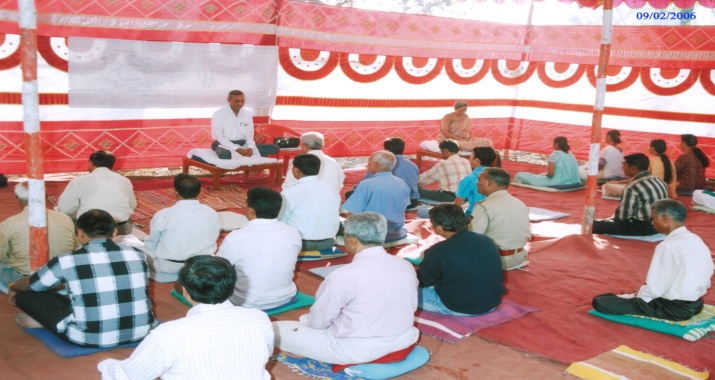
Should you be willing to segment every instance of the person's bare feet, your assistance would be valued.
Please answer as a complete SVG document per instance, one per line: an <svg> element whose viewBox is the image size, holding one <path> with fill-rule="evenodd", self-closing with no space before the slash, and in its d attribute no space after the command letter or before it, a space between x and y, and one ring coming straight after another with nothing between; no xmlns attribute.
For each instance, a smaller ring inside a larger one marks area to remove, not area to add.
<svg viewBox="0 0 715 380"><path fill-rule="evenodd" d="M43 326L38 322L28 315L24 313L20 313L16 315L16 322L20 327L27 328L43 328Z"/></svg>

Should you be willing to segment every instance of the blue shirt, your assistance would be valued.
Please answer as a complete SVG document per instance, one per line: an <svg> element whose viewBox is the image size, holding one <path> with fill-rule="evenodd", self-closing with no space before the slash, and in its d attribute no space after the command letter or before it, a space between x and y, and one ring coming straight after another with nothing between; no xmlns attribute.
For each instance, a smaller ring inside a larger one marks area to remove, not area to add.
<svg viewBox="0 0 715 380"><path fill-rule="evenodd" d="M478 177L480 173L489 167L484 166L480 166L475 168L472 173L466 176L460 181L456 195L458 197L468 199L468 207L465 212L467 216L471 215L475 204L487 198L478 192L476 183L477 183L479 179Z"/></svg>
<svg viewBox="0 0 715 380"><path fill-rule="evenodd" d="M396 163L391 172L395 176L405 181L410 188L410 199L418 199L421 197L418 190L418 184L419 170L416 164L406 158L402 155L396 155ZM369 172L361 179L360 183L365 180L374 177L375 175Z"/></svg>
<svg viewBox="0 0 715 380"><path fill-rule="evenodd" d="M388 229L386 240L387 242L401 239L407 235L407 231L405 227L405 209L410 203L410 187L401 179L396 177L389 172L378 172L373 176L361 182L355 189L354 193L343 204L342 208L353 214L367 211L382 214L387 219Z"/></svg>

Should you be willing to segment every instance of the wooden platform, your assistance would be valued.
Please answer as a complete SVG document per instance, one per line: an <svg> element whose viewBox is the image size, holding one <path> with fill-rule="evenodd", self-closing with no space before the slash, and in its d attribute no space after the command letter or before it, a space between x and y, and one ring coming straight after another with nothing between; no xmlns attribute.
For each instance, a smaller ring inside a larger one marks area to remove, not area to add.
<svg viewBox="0 0 715 380"><path fill-rule="evenodd" d="M251 171L262 171L268 169L269 171L269 178L272 173L275 179L275 185L277 186L281 184L283 168L283 163L279 161L272 163L247 166L242 166L232 169L224 169L216 166L191 159L187 157L183 157L182 173L188 173L190 165L196 167L209 171L213 174L213 181L212 185L214 190L218 190L220 186L220 180L223 175L229 172L243 172L246 178Z"/></svg>

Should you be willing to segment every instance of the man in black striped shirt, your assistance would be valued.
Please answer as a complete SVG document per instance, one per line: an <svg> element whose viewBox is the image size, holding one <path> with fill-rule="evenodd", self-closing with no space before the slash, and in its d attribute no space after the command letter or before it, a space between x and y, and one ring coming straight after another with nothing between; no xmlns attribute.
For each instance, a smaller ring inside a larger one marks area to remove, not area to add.
<svg viewBox="0 0 715 380"><path fill-rule="evenodd" d="M649 172L649 160L647 156L641 153L635 153L624 157L623 169L625 174L632 177L631 181L625 187L621 198L621 202L616 211L614 216L608 219L594 221L592 232L596 234L628 235L633 236L644 236L656 234L657 232L650 222L651 207L656 201L668 198L668 192L667 185L659 178Z"/></svg>

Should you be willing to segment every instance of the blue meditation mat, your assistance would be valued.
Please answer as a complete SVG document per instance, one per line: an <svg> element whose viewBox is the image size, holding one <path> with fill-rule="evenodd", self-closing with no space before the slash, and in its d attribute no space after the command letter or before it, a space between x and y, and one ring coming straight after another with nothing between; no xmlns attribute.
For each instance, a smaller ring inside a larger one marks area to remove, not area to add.
<svg viewBox="0 0 715 380"><path fill-rule="evenodd" d="M300 250L297 261L312 261L332 259L342 257L347 255L345 252L336 247L335 247L325 249L321 250L301 251Z"/></svg>
<svg viewBox="0 0 715 380"><path fill-rule="evenodd" d="M399 376L416 369L427 363L430 357L430 353L423 346L417 346L403 361L391 363L371 364L361 364L352 366L336 373L332 372L332 364L321 362L307 358L297 358L288 353L282 352L276 356L277 360L292 369L308 376L323 379L346 380L369 379L387 379Z"/></svg>
<svg viewBox="0 0 715 380"><path fill-rule="evenodd" d="M315 302L315 298L311 296L305 294L298 291L296 295L286 304L272 309L263 310L266 314L270 316L279 314L295 309L311 305ZM175 290L173 288L170 292L170 294L186 305L192 308L192 304L184 297Z"/></svg>
<svg viewBox="0 0 715 380"><path fill-rule="evenodd" d="M589 311L589 314L614 322L628 325L679 337L692 342L697 340L715 330L715 306L706 304L700 313L685 321L671 321L643 316L631 315L611 315L602 313L595 310Z"/></svg>
<svg viewBox="0 0 715 380"><path fill-rule="evenodd" d="M136 342L119 346L104 348L84 347L73 344L62 339L50 331L44 328L23 328L24 331L38 339L47 347L61 357L68 358L93 354L98 352L121 348L130 348L138 346L141 342Z"/></svg>
<svg viewBox="0 0 715 380"><path fill-rule="evenodd" d="M1 283L0 284L0 292L5 293L3 294L7 294L8 292L8 288L5 284Z"/></svg>

